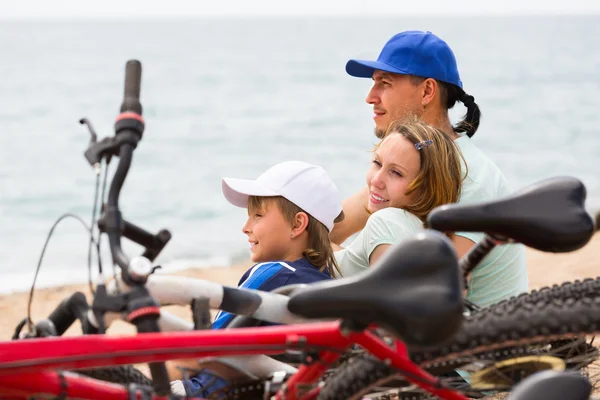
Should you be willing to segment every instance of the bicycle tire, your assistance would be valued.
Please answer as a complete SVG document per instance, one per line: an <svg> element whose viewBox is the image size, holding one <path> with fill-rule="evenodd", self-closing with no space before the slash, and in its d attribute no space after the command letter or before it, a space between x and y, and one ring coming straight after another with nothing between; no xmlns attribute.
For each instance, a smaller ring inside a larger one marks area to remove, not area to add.
<svg viewBox="0 0 600 400"><path fill-rule="evenodd" d="M103 381L125 385L134 384L148 386L152 387L152 381L136 368L130 365L118 365L118 366L84 369L80 369L73 372L92 378Z"/></svg>
<svg viewBox="0 0 600 400"><path fill-rule="evenodd" d="M600 332L600 278L569 282L544 288L514 297L475 312L466 318L461 329L449 342L432 350L409 349L412 360L422 368L439 373L451 371L474 358L488 361L496 357L526 354L527 346L554 343ZM350 399L395 376L398 372L367 354L362 354L350 360L329 376L320 392L318 400Z"/></svg>
<svg viewBox="0 0 600 400"><path fill-rule="evenodd" d="M75 370L75 372L88 377L99 380L128 386L131 384L152 387L152 380L137 369L131 365L119 365L119 366L96 368ZM264 397L264 385L265 381L261 379L249 379L246 381L243 380L232 382L227 386L206 397L208 399L219 399L226 398L232 400L240 399L249 400L262 400Z"/></svg>
<svg viewBox="0 0 600 400"><path fill-rule="evenodd" d="M549 296L553 299L561 299L565 301L569 299L578 299L582 297L586 297L591 298L600 297L600 277L594 278L586 278L583 280L579 280L564 282L560 284L556 284L527 292L496 303L494 306L498 307L503 304L509 304L519 302L535 303L541 301L548 301Z"/></svg>

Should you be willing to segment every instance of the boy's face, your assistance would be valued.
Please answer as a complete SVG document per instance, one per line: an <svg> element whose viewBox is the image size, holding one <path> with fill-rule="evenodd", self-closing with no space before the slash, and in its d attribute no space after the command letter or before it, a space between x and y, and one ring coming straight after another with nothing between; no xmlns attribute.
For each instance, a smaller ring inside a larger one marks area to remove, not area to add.
<svg viewBox="0 0 600 400"><path fill-rule="evenodd" d="M261 262L285 260L290 248L291 240L290 235L292 231L292 226L284 217L275 201L266 199L263 203L263 209L248 209L248 219L242 229L247 236L250 244L251 258L253 262Z"/></svg>

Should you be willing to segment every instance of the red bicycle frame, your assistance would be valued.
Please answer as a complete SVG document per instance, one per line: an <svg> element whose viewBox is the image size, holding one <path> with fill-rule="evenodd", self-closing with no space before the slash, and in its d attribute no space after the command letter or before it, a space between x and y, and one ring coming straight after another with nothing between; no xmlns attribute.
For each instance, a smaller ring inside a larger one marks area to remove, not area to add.
<svg viewBox="0 0 600 400"><path fill-rule="evenodd" d="M163 333L145 333L129 336L90 335L78 337L56 337L5 342L0 343L0 391L9 398L27 398L36 394L50 394L92 399L114 398L127 399L130 393L125 387L67 373L59 374L56 369L65 370L162 361L185 358L263 354L277 354L287 349L306 350L318 355L311 363L302 365L277 394L276 399L299 400L315 399L319 392L318 388L307 392L304 388L315 383L328 367L353 343L360 345L372 354L394 367L410 381L431 393L447 400L469 400L460 394L441 387L438 380L415 365L408 357L405 345L397 339L391 346L369 331L344 334L338 321L305 324L219 330Z"/></svg>

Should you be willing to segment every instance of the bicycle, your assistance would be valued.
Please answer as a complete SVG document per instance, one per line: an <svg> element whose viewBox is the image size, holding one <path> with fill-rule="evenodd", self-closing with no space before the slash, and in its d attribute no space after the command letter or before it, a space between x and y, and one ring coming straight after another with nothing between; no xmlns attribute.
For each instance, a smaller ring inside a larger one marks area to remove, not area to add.
<svg viewBox="0 0 600 400"><path fill-rule="evenodd" d="M63 302L44 324L38 324L34 336L62 332L77 318L97 325L89 330L98 333L75 338L47 337L0 343L0 387L5 394L18 398L40 393L87 398L123 397L143 394L153 398L170 395L170 384L163 361L185 357L279 354L289 349L301 351L304 362L291 377L276 375L259 387L245 387L231 396L254 395L258 398L274 394L275 398L317 398L327 386L314 386L323 374L352 343L357 344L403 373L407 380L433 394L446 399L467 399L464 395L442 386L440 381L409 359L406 348L437 348L459 329L463 316L462 281L459 277L459 266L451 243L442 233L426 231L392 248L374 268L357 277L297 288L289 296L228 287L206 282L210 306L254 318L295 324L271 327L253 327L215 331L172 332L167 336L159 333L160 310L147 285L157 277L148 258L127 259L121 249L120 240L128 225L122 219L118 206L119 194L131 163L133 150L141 138L144 126L139 99L141 64L131 60L126 66L125 97L115 128L115 138L95 143L85 154L95 163L103 157L119 156L119 164L111 185L104 217L104 230L108 236L114 263L121 267L121 280L131 288L128 292L113 295L102 281L97 286L90 312L84 307L73 306L75 300ZM153 388L137 385L126 387L83 377L75 373L61 371L150 362ZM570 220L579 240L563 242L555 238L548 238L555 251L568 251L583 245L592 237L588 225L589 216L583 210L580 197L576 197L568 210L575 211ZM105 335L105 317L126 312L128 320L136 326L139 333L133 337L110 337ZM595 318L599 308L583 304L573 305L571 312ZM376 327L381 327L394 336L390 339L378 337ZM519 236L524 240L535 241L535 232ZM307 322L316 319L342 320L333 322ZM505 232L497 221L499 231L509 237L513 232ZM572 187L565 192L573 195Z"/></svg>
<svg viewBox="0 0 600 400"><path fill-rule="evenodd" d="M546 288L511 299L494 306L484 312L468 317L457 338L445 346L426 352L409 348L412 360L436 376L448 375L456 369L477 362L478 366L468 366L470 372L476 372L474 381L466 381L463 376L445 377L443 383L475 397L480 392L506 391L533 371L549 368L562 369L582 369L598 358L598 350L579 336L576 340L556 339L549 332L537 339L525 333L522 341L527 347L515 345L502 336L537 328L544 329L548 323L511 313L521 307L529 307L532 313L543 316L545 311L551 312L555 301L580 301L584 298L595 298L600 292L600 279L565 284L552 289ZM499 219L495 222L471 210L456 212L461 206L453 206L436 211L429 223L441 230L479 229L468 225L474 221L482 226L493 226L499 222L507 224L507 217L515 209L522 209L525 214L532 207L522 204L526 201L533 205L552 204L552 208L542 213L561 217L549 221L537 216L547 227L530 227L530 231L540 233L533 243L525 237L519 238L530 246L552 251L553 242L544 233L550 234L567 246L564 250L572 250L586 242L586 235L593 231L589 218L582 208L577 210L574 220L583 219L586 233L579 236L568 222L573 217L560 210L573 210L572 198L583 199L586 193L580 182L571 179L559 178L542 182L527 189L528 197L519 192L511 198L476 206L475 210L485 207ZM335 372L329 371L328 387L323 390L322 397L336 398L351 381L364 389L394 375L394 370L368 355L348 361ZM190 279L169 278L154 276L149 282L149 288L153 296L162 304L189 304L192 299L187 293L202 292L190 289L197 283ZM464 278L486 254L478 250L485 245L488 252L495 244L489 236L476 250L477 258L472 254L461 261ZM413 386L407 386L406 382L396 381L394 385L403 386L400 393L407 398L418 398ZM486 349L473 354L468 346L481 342L481 337L487 337L489 342ZM441 226L440 218L450 215L450 226ZM572 317L558 310L561 321L570 322ZM522 216L515 214L513 223L508 225L513 229ZM584 322L579 333L585 333L589 326ZM499 212L499 205L508 208L510 212ZM495 332L489 333L490 325L500 327ZM175 287L180 290L175 297L164 294L176 292ZM376 387L375 392L384 392L385 387ZM179 324L175 330L186 329L184 324ZM522 326L521 318L531 322ZM501 350L503 354L493 351L494 347ZM279 324L290 322L278 319ZM552 226L561 227L551 232Z"/></svg>
<svg viewBox="0 0 600 400"><path fill-rule="evenodd" d="M526 400L530 399L559 400L591 400L590 396L592 387L589 381L579 375L552 371L539 372L526 379L516 387L507 400ZM568 391L569 395L565 395Z"/></svg>
<svg viewBox="0 0 600 400"><path fill-rule="evenodd" d="M432 351L409 348L410 359L434 375L452 375L444 379L445 384L467 394L481 397L481 392L506 391L525 377L538 370L591 369L590 365L599 358L599 350L593 346L594 336L587 344L585 335L598 331L598 317L589 320L569 312L567 308L572 304L596 304L600 295L600 278L565 283L522 294L481 310L477 309L467 316L458 334L448 343ZM585 199L585 186L568 179L550 179L531 186L505 199L477 205L447 205L433 211L428 219L429 226L440 231L485 231L487 236L461 262L460 269L465 280L474 267L495 245L507 242L507 237L532 247L546 251L557 251L549 237L551 226L555 227L553 236L567 246L568 240L573 240L573 249L578 247L578 236L569 221L569 209L576 213L571 204L574 198ZM377 392L396 391L398 386L405 386L409 391L414 388L397 379L393 369L366 355L359 355L340 368L328 381L326 387L331 390L333 396L328 397L328 389L323 390L323 398L335 398L334 394L347 381L353 381L364 387L373 386ZM539 232L535 241L519 236L519 229ZM494 228L498 222L511 231L508 236ZM538 226L530 223L549 211L547 219L538 219ZM463 369L471 375L467 380L464 374L453 373L458 369ZM586 222L588 232L594 230L591 220ZM424 398L412 393L407 398ZM570 185L572 192L562 191ZM598 372L590 378L595 382ZM569 332L564 331L569 325Z"/></svg>

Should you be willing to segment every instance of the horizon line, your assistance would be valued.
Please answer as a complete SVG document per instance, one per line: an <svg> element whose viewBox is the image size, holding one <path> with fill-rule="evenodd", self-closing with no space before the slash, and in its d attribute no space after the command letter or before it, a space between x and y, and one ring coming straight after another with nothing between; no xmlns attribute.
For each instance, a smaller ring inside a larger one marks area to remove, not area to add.
<svg viewBox="0 0 600 400"><path fill-rule="evenodd" d="M308 18L356 18L365 19L369 18L388 19L401 17L448 18L508 17L600 17L600 9L591 11L559 12L549 11L527 12L508 12L492 13L488 12L458 13L418 13L412 12L393 14L388 14L383 18L378 14L338 13L322 13L318 14L308 13L297 13L293 14L281 13L273 13L259 14L249 13L243 14L221 13L191 15L187 14L175 14L171 15L159 14L144 14L116 15L108 14L96 15L92 14L56 15L0 15L0 21L26 21L89 20L122 20L126 19L141 20L164 20L183 19L192 20L196 19L237 18Z"/></svg>

